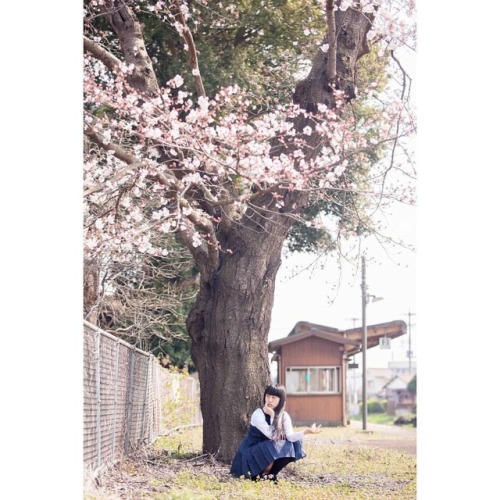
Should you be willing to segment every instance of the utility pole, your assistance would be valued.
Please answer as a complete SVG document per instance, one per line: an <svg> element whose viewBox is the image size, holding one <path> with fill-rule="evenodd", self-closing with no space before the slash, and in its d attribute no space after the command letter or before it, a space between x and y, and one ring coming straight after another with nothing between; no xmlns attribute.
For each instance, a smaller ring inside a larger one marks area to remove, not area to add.
<svg viewBox="0 0 500 500"><path fill-rule="evenodd" d="M409 333L408 342L408 350L407 355L409 363L409 373L411 376L412 370L412 364L411 357L412 359L411 340L411 327L412 325L411 320L411 316L413 316L416 314L414 312L413 314L409 308L408 315L408 335Z"/></svg>
<svg viewBox="0 0 500 500"><path fill-rule="evenodd" d="M366 272L365 257L363 254L362 259L362 280L361 284L362 296L362 405L363 409L362 416L362 429L367 430L367 365L366 361L367 339L366 309L367 300L366 287Z"/></svg>
<svg viewBox="0 0 500 500"><path fill-rule="evenodd" d="M351 317L353 318L349 318L353 323L353 330L356 326L356 321L360 320L358 319L360 318Z"/></svg>
<svg viewBox="0 0 500 500"><path fill-rule="evenodd" d="M366 350L367 352L367 332L366 309L368 302L371 301L375 302L384 299L381 297L376 297L375 295L367 294L366 273L366 268L365 257L363 254L362 259L362 280L361 284L362 296L362 368L362 403L363 407L362 422L363 422L362 429L365 430L367 429L367 367Z"/></svg>

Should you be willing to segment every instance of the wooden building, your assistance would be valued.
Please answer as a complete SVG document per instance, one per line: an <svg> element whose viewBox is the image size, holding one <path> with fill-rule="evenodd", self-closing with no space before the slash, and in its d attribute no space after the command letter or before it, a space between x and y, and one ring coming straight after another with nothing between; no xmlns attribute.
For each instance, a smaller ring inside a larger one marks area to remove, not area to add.
<svg viewBox="0 0 500 500"><path fill-rule="evenodd" d="M271 362L277 362L277 382L285 386L287 393L287 409L296 425L309 425L313 423L328 425L347 425L346 371L348 368L349 358L362 351L362 327L344 330L301 321L297 323L287 337L273 341L268 344L268 351L273 354ZM406 323L400 320L391 322L367 326L367 349L380 344L382 339L394 339L406 333Z"/></svg>

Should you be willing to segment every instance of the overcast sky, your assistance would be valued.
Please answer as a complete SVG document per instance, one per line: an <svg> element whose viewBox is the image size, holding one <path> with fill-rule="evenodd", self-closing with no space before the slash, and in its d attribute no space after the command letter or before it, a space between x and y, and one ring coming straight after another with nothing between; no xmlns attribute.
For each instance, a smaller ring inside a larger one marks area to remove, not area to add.
<svg viewBox="0 0 500 500"><path fill-rule="evenodd" d="M322 268L312 269L316 257L306 254L296 254L285 258L277 276L274 305L269 340L273 340L287 336L298 321L305 321L342 329L362 326L361 283L361 265L359 261L351 265L345 260L340 264L334 256L328 259ZM412 312L411 321L411 347L415 357L418 337L417 328L418 319L416 301L416 253L409 250L385 248L372 242L366 245L366 279L368 293L384 299L367 304L367 325L399 320L409 323L408 312ZM391 349L370 348L367 352L367 367L387 367L387 361L405 361L407 357L409 334L405 335L391 342ZM403 205L398 205L390 219L392 230L410 244L415 245L416 222L416 208Z"/></svg>

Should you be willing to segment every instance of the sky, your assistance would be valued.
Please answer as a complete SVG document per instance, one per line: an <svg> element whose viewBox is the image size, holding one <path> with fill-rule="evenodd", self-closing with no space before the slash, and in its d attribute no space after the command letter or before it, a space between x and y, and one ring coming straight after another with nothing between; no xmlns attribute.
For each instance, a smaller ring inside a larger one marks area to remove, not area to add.
<svg viewBox="0 0 500 500"><path fill-rule="evenodd" d="M489 498L497 488L498 466L490 454L500 447L496 425L500 336L497 318L500 278L498 229L500 174L498 143L500 100L497 96L497 37L500 5L496 2L473 5L460 0L419 3L418 87L417 91L419 198L416 221L418 259L410 264L411 276L391 271L391 279L381 279L375 265L367 264L367 280L371 291L385 300L368 305L367 323L389 320L415 306L415 336L418 347L418 498L424 500L446 498ZM2 80L3 104L2 194L0 202L2 217L2 331L4 346L0 375L4 403L2 451L8 458L3 471L2 494L13 499L22 484L22 497L76 498L81 495L82 416L81 231L81 5L55 1L50 10L44 2L32 2L21 26L29 36L19 36L19 4L5 3L2 14L9 24L1 33L4 67L9 69ZM304 293L306 285L278 284L271 335L285 336L298 319L337 326L360 314L359 276L352 279L352 295L342 291L344 305L326 306L328 293L318 285L307 292L307 310L294 318L298 303L290 304L291 288ZM335 279L333 265L322 282ZM64 12L64 23L52 12ZM283 265L278 278L282 280L287 267ZM27 458L35 465L26 470ZM368 360L376 355L369 349ZM416 287L410 284L416 274Z"/></svg>
<svg viewBox="0 0 500 500"><path fill-rule="evenodd" d="M350 263L346 260L340 262L333 256L329 257L321 268L314 268L315 256L303 253L286 256L278 272L269 338L270 341L287 336L299 320L342 329L362 326L361 279L361 260ZM372 368L387 368L388 361L408 361L407 354L410 342L413 353L412 363L417 361L417 298L416 263L418 252L399 248L382 247L372 240L365 243L367 293L383 299L367 303L366 314L367 326L401 319L411 326L408 333L391 342L391 349L371 348L367 350L367 367ZM416 206L398 205L389 218L392 232L414 247L416 243Z"/></svg>

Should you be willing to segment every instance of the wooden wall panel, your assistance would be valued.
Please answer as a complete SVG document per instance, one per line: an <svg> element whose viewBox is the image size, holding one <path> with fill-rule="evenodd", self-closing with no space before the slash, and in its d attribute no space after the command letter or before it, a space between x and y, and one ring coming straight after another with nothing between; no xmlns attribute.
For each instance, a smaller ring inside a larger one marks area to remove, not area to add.
<svg viewBox="0 0 500 500"><path fill-rule="evenodd" d="M286 408L292 419L293 424L297 426L304 425L310 425L313 423L325 425L342 425L342 395L330 395L326 396L310 395L305 396L287 396Z"/></svg>

